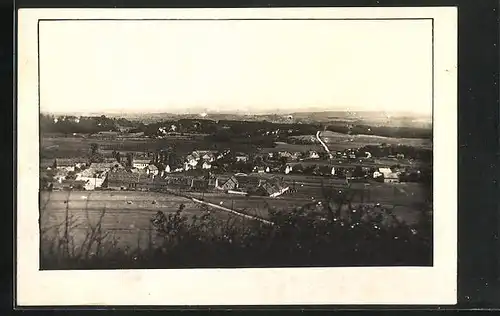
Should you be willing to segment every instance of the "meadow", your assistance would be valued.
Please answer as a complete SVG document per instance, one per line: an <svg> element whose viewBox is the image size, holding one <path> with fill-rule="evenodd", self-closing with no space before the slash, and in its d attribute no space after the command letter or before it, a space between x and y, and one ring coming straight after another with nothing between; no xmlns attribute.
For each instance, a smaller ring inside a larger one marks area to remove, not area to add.
<svg viewBox="0 0 500 316"><path fill-rule="evenodd" d="M40 228L46 238L64 235L66 222L71 226L71 238L76 248L84 243L89 231L98 224L109 240L113 240L117 247L145 248L156 241L156 233L151 225L151 219L159 211L169 214L175 213L181 204L185 205L182 214L190 218L194 215L199 217L208 212L222 221L232 219L238 220L242 225L247 220L221 210L209 209L182 197L155 192L121 191L42 191L40 195ZM276 198L250 196L250 197L215 192L209 193L185 193L191 196L247 214L269 219L269 210L274 209L281 212L288 212L299 206L308 205L314 209L321 211L322 207L319 202L323 201L323 190L319 177L304 177L288 175L287 181L295 181L295 191ZM420 184L412 184L357 183L351 185L351 189L357 189L365 192L353 199L353 206L378 204L391 210L400 221L415 224L421 212L420 206L425 198L425 191ZM346 186L340 181L331 181L324 184L330 190L343 190Z"/></svg>
<svg viewBox="0 0 500 316"><path fill-rule="evenodd" d="M68 216L71 233L75 246L82 244L90 228L98 223L103 231L121 247L139 247L143 248L155 240L153 228L150 221L156 213L160 210L167 214L176 212L181 204L185 206L183 213L187 216L202 215L204 210L200 205L180 197L151 192L99 191L42 191L40 195L40 228L44 235L49 239L57 234L62 236L66 222L66 216ZM229 217L228 213L221 212L216 215L222 219ZM103 221L99 222L101 215Z"/></svg>
<svg viewBox="0 0 500 316"><path fill-rule="evenodd" d="M223 149L227 148L237 151L251 152L256 150L256 145L238 141L234 139L226 141L208 141L203 138L207 135L197 134L187 134L162 138L133 137L135 138L95 136L88 137L68 136L53 134L48 134L41 137L40 141L41 157L46 158L67 157L79 157L88 156L90 149L90 144L95 143L99 145L100 151L104 154L111 154L113 150L124 152L147 152L165 149L174 146L177 153L184 154L197 150L210 149ZM428 149L432 148L432 141L424 139L395 138L365 135L350 135L326 131L321 134L331 151L339 151L351 148L357 148L367 145L378 145L382 143L393 145L404 145ZM323 151L323 147L314 139L314 135L291 136L289 139L300 140L300 144L277 142L274 147L262 147L261 152L272 152L283 151L302 152L310 150Z"/></svg>
<svg viewBox="0 0 500 316"><path fill-rule="evenodd" d="M320 136L328 146L330 150L343 150L349 148L356 148L368 145L378 145L384 143L390 145L403 145L421 148L430 149L432 148L432 140L428 139L410 138L401 138L387 137L372 135L351 135L329 131L323 131ZM315 135L302 135L298 136L292 136L289 138L307 142L317 142Z"/></svg>

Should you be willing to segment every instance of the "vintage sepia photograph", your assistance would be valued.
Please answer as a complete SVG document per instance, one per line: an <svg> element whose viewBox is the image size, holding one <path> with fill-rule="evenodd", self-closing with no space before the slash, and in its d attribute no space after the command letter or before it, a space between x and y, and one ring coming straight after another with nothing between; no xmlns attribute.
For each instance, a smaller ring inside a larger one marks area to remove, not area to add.
<svg viewBox="0 0 500 316"><path fill-rule="evenodd" d="M89 14L42 16L36 19L36 42L32 41L36 66L36 105L31 107L32 129L36 128L37 153L28 157L36 164L38 201L37 220L38 271L141 270L205 271L211 269L422 267L436 267L436 212L446 212L436 208L436 139L437 127L446 128L435 116L439 110L442 120L447 107L436 103L436 72L445 70L436 67L436 24L434 18L422 16L312 16L293 9L290 17L262 10L222 15L196 14L179 16L178 12L134 18L124 10L115 18ZM456 59L452 59L446 71L456 73Z"/></svg>

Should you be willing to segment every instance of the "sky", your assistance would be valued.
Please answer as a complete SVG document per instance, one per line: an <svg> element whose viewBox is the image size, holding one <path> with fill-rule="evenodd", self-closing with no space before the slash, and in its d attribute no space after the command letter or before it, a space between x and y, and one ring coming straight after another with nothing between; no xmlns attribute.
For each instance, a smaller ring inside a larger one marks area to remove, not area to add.
<svg viewBox="0 0 500 316"><path fill-rule="evenodd" d="M303 21L277 20L268 21L40 21L40 103L42 112L141 113L187 113L210 112L271 113L306 111L363 111L410 112L418 114L430 114L432 110L432 58L431 23L425 20L381 21Z"/></svg>

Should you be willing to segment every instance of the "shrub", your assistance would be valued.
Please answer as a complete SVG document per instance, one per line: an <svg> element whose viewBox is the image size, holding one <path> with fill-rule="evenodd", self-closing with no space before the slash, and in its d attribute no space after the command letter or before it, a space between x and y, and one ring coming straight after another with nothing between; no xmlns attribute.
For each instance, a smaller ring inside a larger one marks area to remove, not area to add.
<svg viewBox="0 0 500 316"><path fill-rule="evenodd" d="M285 211L268 208L270 224L234 217L222 220L206 207L202 205L200 215L186 216L183 212L183 204L175 213L165 214L160 211L151 220L155 233L156 245L133 250L117 247L110 236L103 236L101 225L103 214L97 224L90 227L86 240L78 252L72 251L65 238L49 241L42 235L41 267L45 269L150 268L258 267L326 266L357 266L432 265L432 213L430 209L421 213L421 218L415 226L400 221L387 209L369 205L352 206L346 191L342 196L329 196L319 205L315 203Z"/></svg>

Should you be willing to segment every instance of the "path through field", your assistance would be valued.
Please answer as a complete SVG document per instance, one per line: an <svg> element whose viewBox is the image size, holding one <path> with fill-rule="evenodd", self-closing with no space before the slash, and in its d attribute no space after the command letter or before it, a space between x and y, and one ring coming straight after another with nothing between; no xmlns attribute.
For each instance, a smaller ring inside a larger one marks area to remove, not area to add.
<svg viewBox="0 0 500 316"><path fill-rule="evenodd" d="M151 218L160 210L166 213L172 213L178 210L180 205L184 204L183 214L189 217L195 215L201 216L205 211L200 204L186 198L163 193L149 192L117 191L56 191L52 192L40 192L40 221L41 229L49 237L64 234L64 225L67 208L70 221L70 230L76 244L81 243L88 232L89 226L96 225L101 213L105 210L105 215L102 220L102 231L110 232L119 244L134 248L138 246L145 247L154 237L154 232L150 223ZM321 200L322 190L321 184L314 178L302 178L302 181L296 181L294 193L284 195L276 198L262 197L249 197L222 193L188 193L191 197L212 203L223 208L232 209L239 212L268 219L268 206L283 211ZM417 206L423 199L423 192L420 186L412 184L397 184L391 185L380 183L353 184L354 188L361 189L368 193L363 200L355 200L353 206L362 202L371 204L379 203L390 208L394 207L394 214L402 220L410 223L415 222L420 212ZM221 210L211 207L211 213L223 220L239 217L225 210ZM328 186L329 190L342 190L344 185L332 183Z"/></svg>

